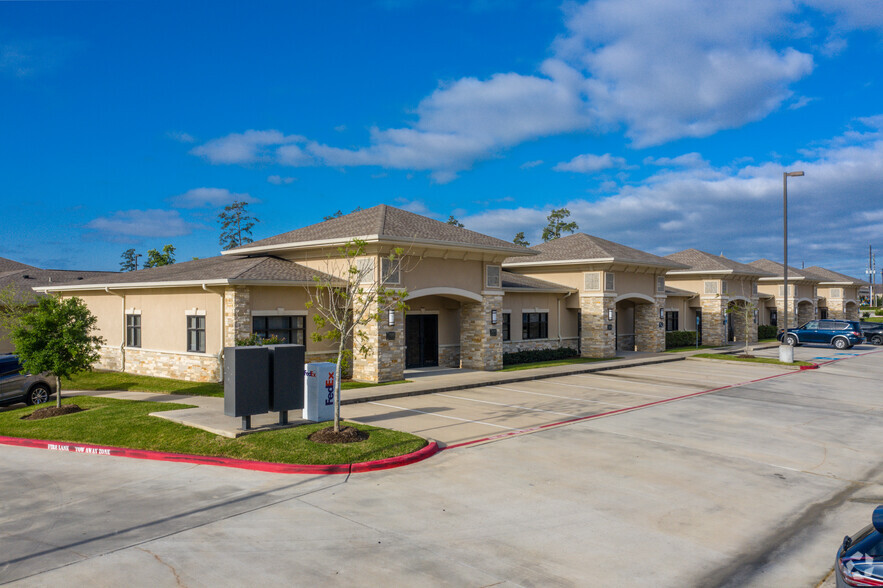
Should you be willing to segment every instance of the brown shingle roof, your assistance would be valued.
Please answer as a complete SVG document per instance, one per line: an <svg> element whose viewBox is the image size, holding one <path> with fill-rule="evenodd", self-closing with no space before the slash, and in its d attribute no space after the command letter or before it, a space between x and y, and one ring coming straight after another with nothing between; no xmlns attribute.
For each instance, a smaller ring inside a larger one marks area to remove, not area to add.
<svg viewBox="0 0 883 588"><path fill-rule="evenodd" d="M768 277L777 277L782 278L784 275L784 265L778 262L766 259L760 259L747 264L772 274ZM810 271L800 269L788 266L789 279L805 279L811 281L820 281L821 277L814 274Z"/></svg>
<svg viewBox="0 0 883 588"><path fill-rule="evenodd" d="M666 296L673 297L691 297L696 296L696 292L689 291L677 288L672 286L666 285L665 288L665 292Z"/></svg>
<svg viewBox="0 0 883 588"><path fill-rule="evenodd" d="M665 258L688 266L687 270L674 270L672 273L730 272L730 274L769 277L775 274L751 265L741 263L722 256L715 255L692 248L665 256Z"/></svg>
<svg viewBox="0 0 883 588"><path fill-rule="evenodd" d="M286 245L296 246L302 243L329 240L346 240L356 237L377 236L379 241L388 240L399 242L438 243L471 248L502 250L517 255L531 255L527 249L509 242L403 210L385 205L379 205L261 240L227 251L225 255L272 248L282 248Z"/></svg>
<svg viewBox="0 0 883 588"><path fill-rule="evenodd" d="M504 261L504 265L517 265L521 264L540 265L552 262L618 262L639 265L644 265L675 269L685 267L683 264L620 244L583 233L577 233L534 246L529 250L539 253L534 257L524 260L517 258L509 258Z"/></svg>
<svg viewBox="0 0 883 588"><path fill-rule="evenodd" d="M69 283L79 283L98 276L115 276L117 272L84 271L70 270L45 270L31 266L24 265L24 269L0 273L0 289L11 287L16 291L16 298L21 301L33 299L37 294L31 289L37 287Z"/></svg>
<svg viewBox="0 0 883 588"><path fill-rule="evenodd" d="M313 283L313 276L333 279L322 272L285 260L270 256L217 256L192 261L87 279L77 283L77 287L86 286L122 285L208 281Z"/></svg>
<svg viewBox="0 0 883 588"><path fill-rule="evenodd" d="M533 291L572 292L577 291L570 287L503 270L501 273L501 281L503 290L516 291Z"/></svg>
<svg viewBox="0 0 883 588"><path fill-rule="evenodd" d="M31 266L6 258L0 257L0 274L7 273L7 272L23 270L28 269L38 269L33 266Z"/></svg>
<svg viewBox="0 0 883 588"><path fill-rule="evenodd" d="M861 286L868 286L869 282L856 278L817 266L812 266L805 269L810 271L815 275L819 277L822 283L832 282L833 283L846 283Z"/></svg>

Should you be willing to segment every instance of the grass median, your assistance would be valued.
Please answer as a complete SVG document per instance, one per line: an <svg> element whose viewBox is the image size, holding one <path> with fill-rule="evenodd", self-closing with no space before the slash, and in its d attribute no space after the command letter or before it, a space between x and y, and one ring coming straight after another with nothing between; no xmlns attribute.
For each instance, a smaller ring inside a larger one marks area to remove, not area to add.
<svg viewBox="0 0 883 588"><path fill-rule="evenodd" d="M0 435L14 437L100 445L133 449L139 449L290 464L343 464L370 461L403 455L419 450L428 443L425 439L405 433L349 422L345 423L370 434L368 440L346 444L324 444L311 442L307 437L317 430L328 427L330 423L319 423L284 429L260 432L231 439L152 416L148 413L190 408L190 405L112 399L99 397L80 396L63 400L62 404L77 404L84 412L31 421L21 419L41 407L32 406L0 412Z"/></svg>
<svg viewBox="0 0 883 588"><path fill-rule="evenodd" d="M587 363L602 361L607 361L610 359L619 359L617 358L587 358L577 357L575 358L569 358L519 364L505 365L500 371L504 372L517 371L538 368Z"/></svg>
<svg viewBox="0 0 883 588"><path fill-rule="evenodd" d="M692 358L714 359L719 360L736 361L758 363L770 364L788 366L810 366L814 363L803 361L795 361L792 363L785 363L773 358L761 357L741 357L737 355L725 354L720 354L702 353L693 355Z"/></svg>

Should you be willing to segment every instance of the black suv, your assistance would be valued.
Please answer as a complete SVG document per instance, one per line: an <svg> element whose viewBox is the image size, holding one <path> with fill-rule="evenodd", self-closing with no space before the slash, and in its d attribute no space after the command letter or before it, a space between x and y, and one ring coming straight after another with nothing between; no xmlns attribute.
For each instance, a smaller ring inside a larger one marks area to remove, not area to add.
<svg viewBox="0 0 883 588"><path fill-rule="evenodd" d="M883 345L883 323L861 321L860 323L861 329L867 341L876 345Z"/></svg>

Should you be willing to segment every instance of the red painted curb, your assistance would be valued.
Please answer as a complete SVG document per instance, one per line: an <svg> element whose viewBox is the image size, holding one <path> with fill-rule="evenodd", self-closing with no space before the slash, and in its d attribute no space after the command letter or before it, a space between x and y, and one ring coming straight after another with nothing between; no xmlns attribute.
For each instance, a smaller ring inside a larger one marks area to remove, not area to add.
<svg viewBox="0 0 883 588"><path fill-rule="evenodd" d="M275 473L296 474L343 474L367 472L394 468L412 464L426 459L439 451L437 443L433 441L421 449L410 454L380 460L350 464L313 465L307 464L283 464L230 458L181 454L147 450L128 449L70 442L52 441L0 436L0 444L107 456L219 466Z"/></svg>
<svg viewBox="0 0 883 588"><path fill-rule="evenodd" d="M819 364L813 364L809 366L799 366L800 370L804 370L819 369Z"/></svg>

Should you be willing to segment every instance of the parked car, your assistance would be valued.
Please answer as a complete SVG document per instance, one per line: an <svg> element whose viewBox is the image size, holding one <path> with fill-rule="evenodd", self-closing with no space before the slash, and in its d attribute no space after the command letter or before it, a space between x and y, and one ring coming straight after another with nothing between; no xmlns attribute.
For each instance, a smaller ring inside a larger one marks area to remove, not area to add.
<svg viewBox="0 0 883 588"><path fill-rule="evenodd" d="M859 586L883 586L883 506L879 506L873 511L872 523L853 536L846 536L837 553L835 565L836 582L837 588L845 588Z"/></svg>
<svg viewBox="0 0 883 588"><path fill-rule="evenodd" d="M18 356L8 354L0 356L0 406L23 402L29 405L45 403L56 393L54 379L49 373L34 375L24 372Z"/></svg>
<svg viewBox="0 0 883 588"><path fill-rule="evenodd" d="M854 321L827 319L809 321L800 327L789 329L784 333L779 333L778 338L789 345L795 346L808 343L833 345L836 349L846 349L863 342L864 338L859 321Z"/></svg>
<svg viewBox="0 0 883 588"><path fill-rule="evenodd" d="M875 345L883 345L883 323L861 321L860 324L863 334L867 341Z"/></svg>

